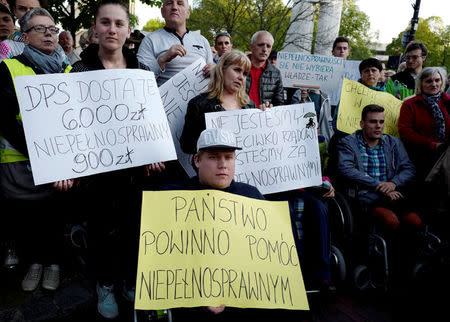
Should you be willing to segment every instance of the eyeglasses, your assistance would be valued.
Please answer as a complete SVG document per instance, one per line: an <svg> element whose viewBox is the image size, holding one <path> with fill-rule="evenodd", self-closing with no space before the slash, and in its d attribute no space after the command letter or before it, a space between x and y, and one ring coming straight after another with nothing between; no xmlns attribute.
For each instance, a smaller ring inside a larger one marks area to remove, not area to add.
<svg viewBox="0 0 450 322"><path fill-rule="evenodd" d="M26 32L28 32L33 29L35 31L39 33L46 33L47 30L49 30L51 34L56 35L54 34L58 34L60 29L58 27L52 26L46 27L48 26L39 25L35 25L37 26L34 26L25 31Z"/></svg>
<svg viewBox="0 0 450 322"><path fill-rule="evenodd" d="M405 60L411 60L409 59L416 60L420 57L421 57L423 56L416 55L412 55L410 56L406 55L405 58Z"/></svg>

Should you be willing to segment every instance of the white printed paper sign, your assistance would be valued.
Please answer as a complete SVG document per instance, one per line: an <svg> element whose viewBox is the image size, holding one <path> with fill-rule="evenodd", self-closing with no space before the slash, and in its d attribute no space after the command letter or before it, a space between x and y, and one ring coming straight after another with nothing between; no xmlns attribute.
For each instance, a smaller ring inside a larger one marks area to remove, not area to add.
<svg viewBox="0 0 450 322"><path fill-rule="evenodd" d="M359 65L362 61L350 60L344 60L343 68L343 72L341 76L341 78L339 82L340 86L337 89L337 91L333 91L326 94L329 94L329 98L332 105L337 105L339 102L341 96L342 86L344 78L350 79L351 80L358 81L360 78Z"/></svg>
<svg viewBox="0 0 450 322"><path fill-rule="evenodd" d="M321 166L317 133L317 119L313 103L300 104L274 107L265 111L257 109L251 109L206 113L205 117L207 128L212 128L216 127L225 129L234 133L236 137L236 144L243 149L236 151L236 162L235 181L243 182L257 187L262 194L267 194L318 185L322 183L321 172Z"/></svg>
<svg viewBox="0 0 450 322"><path fill-rule="evenodd" d="M20 108L35 184L43 184L65 179L73 178L176 159L176 154L167 118L162 106L161 100L153 72L130 69L113 69L79 73L24 76L18 77L14 80Z"/></svg>
<svg viewBox="0 0 450 322"><path fill-rule="evenodd" d="M181 149L179 141L183 130L185 120L185 116L189 100L205 91L209 83L209 78L204 78L202 70L206 63L201 58L174 76L166 82L159 88L161 97L170 127L179 162L190 177L196 174L191 164L192 155L184 153Z"/></svg>
<svg viewBox="0 0 450 322"><path fill-rule="evenodd" d="M330 96L332 105L337 105L338 94L342 85L344 67L344 60L338 57L317 55L300 53L282 52L278 52L277 59L277 68L280 70L283 84L284 87L302 88L312 88L319 89Z"/></svg>

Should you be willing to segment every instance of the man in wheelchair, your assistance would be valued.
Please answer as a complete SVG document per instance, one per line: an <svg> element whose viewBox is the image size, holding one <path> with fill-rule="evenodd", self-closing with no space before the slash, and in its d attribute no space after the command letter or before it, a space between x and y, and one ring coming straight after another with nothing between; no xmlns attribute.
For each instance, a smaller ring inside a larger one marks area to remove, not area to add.
<svg viewBox="0 0 450 322"><path fill-rule="evenodd" d="M372 104L364 107L360 123L361 129L341 139L337 145L338 163L337 167L338 177L344 182L350 197L354 197L365 206L368 214L385 228L391 231L397 230L400 224L413 228L419 228L422 224L421 219L414 210L414 205L408 198L407 191L414 179L415 169L401 141L391 135L383 134L385 116L383 107Z"/></svg>

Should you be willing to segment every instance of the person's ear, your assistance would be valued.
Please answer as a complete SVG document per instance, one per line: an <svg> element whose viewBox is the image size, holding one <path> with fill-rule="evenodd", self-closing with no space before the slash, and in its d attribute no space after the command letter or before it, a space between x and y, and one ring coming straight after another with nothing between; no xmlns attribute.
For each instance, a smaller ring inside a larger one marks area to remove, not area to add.
<svg viewBox="0 0 450 322"><path fill-rule="evenodd" d="M27 33L22 33L22 37L24 44L28 45L29 43L29 41Z"/></svg>
<svg viewBox="0 0 450 322"><path fill-rule="evenodd" d="M364 122L362 119L360 122L360 127L363 128Z"/></svg>
<svg viewBox="0 0 450 322"><path fill-rule="evenodd" d="M199 168L200 158L199 160L199 155L197 154L196 153L193 157L194 163L197 169Z"/></svg>

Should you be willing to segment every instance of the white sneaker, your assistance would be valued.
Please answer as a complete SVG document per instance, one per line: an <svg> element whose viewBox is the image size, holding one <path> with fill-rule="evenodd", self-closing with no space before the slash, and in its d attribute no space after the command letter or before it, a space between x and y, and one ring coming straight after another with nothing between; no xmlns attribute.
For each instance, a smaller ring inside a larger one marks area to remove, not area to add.
<svg viewBox="0 0 450 322"><path fill-rule="evenodd" d="M19 263L19 258L18 258L16 250L13 248L8 248L6 252L6 254L3 266L8 269L12 269L16 267Z"/></svg>
<svg viewBox="0 0 450 322"><path fill-rule="evenodd" d="M110 287L104 286L100 286L98 283L96 287L98 299L98 303L97 305L98 311L103 317L108 319L112 319L116 318L119 314L118 306L115 297L113 290L113 285L109 286Z"/></svg>
<svg viewBox="0 0 450 322"><path fill-rule="evenodd" d="M48 290L52 290L52 291L56 290L59 286L60 282L60 270L59 266L55 264L45 268L44 273L43 281L42 283L42 287Z"/></svg>
<svg viewBox="0 0 450 322"><path fill-rule="evenodd" d="M40 264L34 263L36 264L31 265L29 270L22 282L22 289L25 291L34 291L37 287L41 278L42 274L42 265Z"/></svg>

